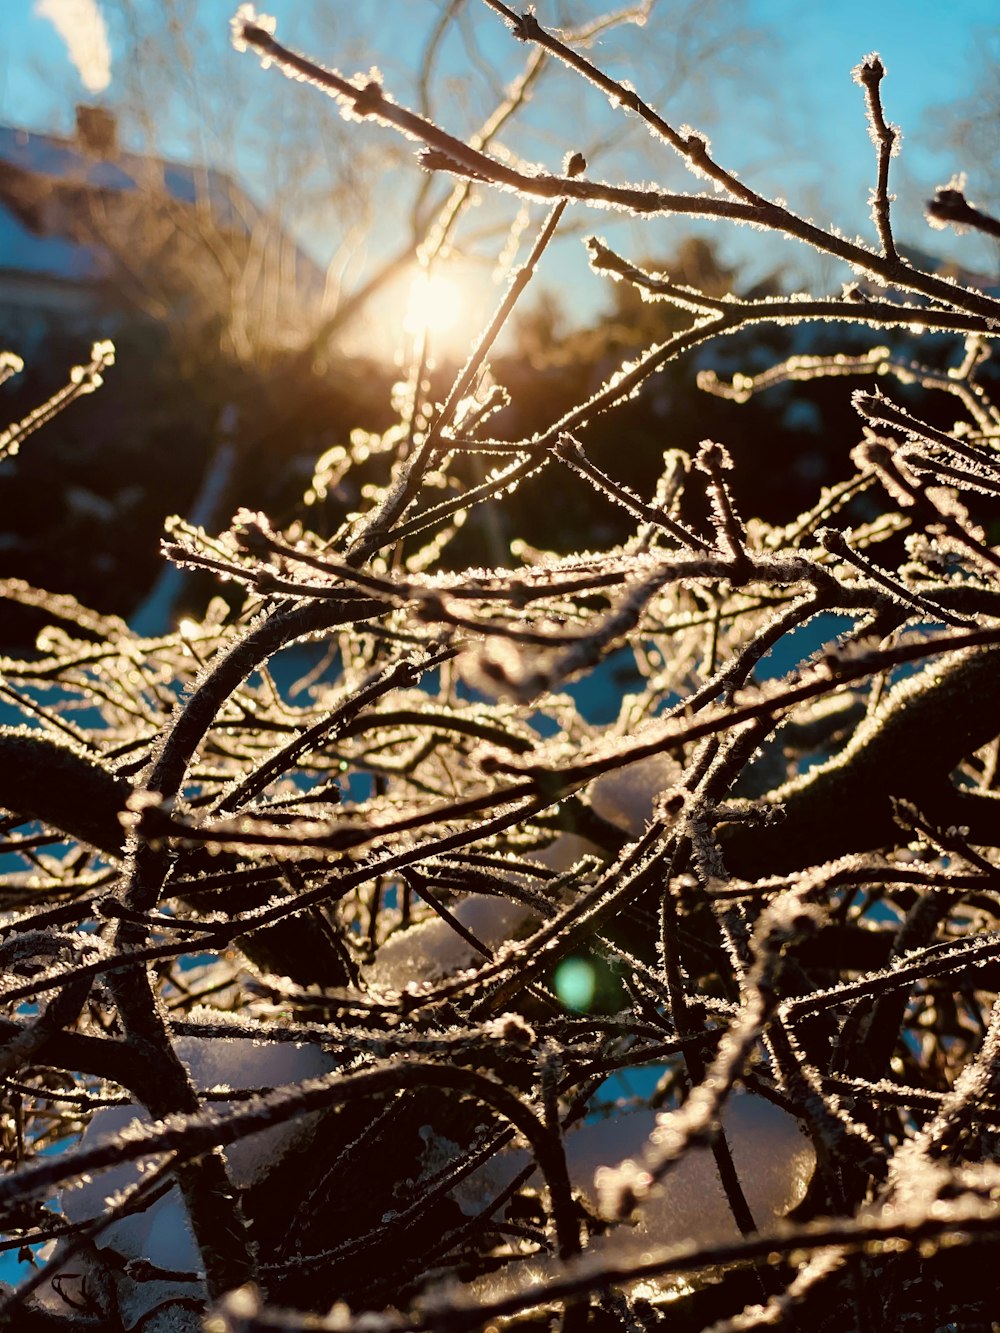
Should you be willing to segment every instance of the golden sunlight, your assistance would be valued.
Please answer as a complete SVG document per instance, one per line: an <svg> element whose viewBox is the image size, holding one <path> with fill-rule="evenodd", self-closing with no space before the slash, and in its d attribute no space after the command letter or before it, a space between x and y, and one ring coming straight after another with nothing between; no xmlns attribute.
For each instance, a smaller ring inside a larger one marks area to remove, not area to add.
<svg viewBox="0 0 1000 1333"><path fill-rule="evenodd" d="M461 290L457 283L445 276L421 270L413 277L408 299L404 326L407 332L415 336L424 333L432 336L444 333L452 329L462 317L464 304Z"/></svg>

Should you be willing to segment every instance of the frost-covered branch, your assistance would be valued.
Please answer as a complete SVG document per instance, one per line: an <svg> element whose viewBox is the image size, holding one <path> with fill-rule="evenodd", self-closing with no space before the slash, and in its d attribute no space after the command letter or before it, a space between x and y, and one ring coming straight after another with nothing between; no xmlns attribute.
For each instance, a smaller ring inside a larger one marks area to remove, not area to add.
<svg viewBox="0 0 1000 1333"><path fill-rule="evenodd" d="M0 692L21 725L0 727L3 1208L10 1246L51 1246L3 1314L57 1328L202 1319L222 1328L455 1329L562 1316L563 1327L749 1327L984 1326L993 1314L960 1277L963 1256L996 1236L1000 893L1000 555L995 544L1000 432L990 351L1000 312L995 296L903 260L892 234L888 171L898 134L884 119L878 57L858 66L878 155L872 206L881 252L822 228L736 179L695 132L675 128L585 46L615 18L566 34L486 0L532 53L520 79L468 142L432 121L433 56L462 6L446 5L428 32L419 112L399 105L376 78L348 79L278 44L271 23L242 7L235 41L421 148L423 165L458 177L440 207L405 221L429 265L460 237L473 187L549 201L527 258L450 383L429 389L426 347L401 371L395 424L330 446L287 524L244 508L218 530L171 519L163 555L225 585L227 594L157 638L13 579L2 594L51 618L36 647L0 660ZM560 222L580 203L642 219L668 214L755 223L844 263L842 297L705 290L590 241L591 270L658 304L655 327L626 362L601 350L560 398L545 376L533 411L499 347ZM698 355L700 387L764 414L771 393L850 378L859 388L830 447L837 479L778 521L760 517L743 478L781 468L763 414L749 463L713 423L684 444L667 417L652 437L632 428L631 404L684 355ZM567 131L562 172L534 171L500 149L499 130L557 61L629 112L713 190L688 194L592 179ZM739 333L748 371L707 367L707 350ZM808 341L819 323L851 340L842 353ZM35 426L67 406L67 392L41 407ZM564 525L584 494L587 530Z"/></svg>

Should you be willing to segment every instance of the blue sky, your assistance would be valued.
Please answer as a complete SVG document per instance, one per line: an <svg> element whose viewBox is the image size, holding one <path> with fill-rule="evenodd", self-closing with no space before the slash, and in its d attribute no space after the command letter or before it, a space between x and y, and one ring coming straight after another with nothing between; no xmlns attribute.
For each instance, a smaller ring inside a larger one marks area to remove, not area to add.
<svg viewBox="0 0 1000 1333"><path fill-rule="evenodd" d="M667 96L666 114L710 133L717 158L766 192L778 193L821 222L834 222L844 233L871 235L866 193L874 178L874 154L866 131L861 90L851 82L850 69L869 51L878 50L889 72L883 87L887 117L903 129L903 152L893 165L899 238L988 271L997 260L988 243L928 231L919 206L933 187L963 167L969 174L969 195L976 199L977 166L952 147L932 140L940 109L968 95L1000 59L1000 27L995 0L810 0L701 0L689 36L703 21L714 20L725 48L727 24L747 29L749 41L733 40L723 54L730 72L720 79L693 71L672 92L643 61L649 36L635 31L612 33L599 50L609 67L654 96ZM274 0L261 6L278 18L278 36L349 72L372 63L382 67L399 100L411 101L411 54L433 26L438 0ZM0 122L68 132L74 105L88 95L53 24L38 13L38 0L1 0L0 16ZM319 136L338 123L335 109L313 93L261 72L228 46L228 22L236 0L177 0L196 17L201 29L195 55L216 96L229 90L232 104L259 101L264 118L306 94ZM214 125L199 127L179 70L177 96L165 97L156 111L157 137L169 156L215 158L217 165L236 168L258 194L267 194L274 169L260 153L261 124L224 144ZM545 91L535 98L519 149L554 167L564 147L557 128L574 96L587 132L607 141L614 132L600 96L558 75L554 87L561 120L547 119ZM127 81L125 27L142 37L162 16L165 0L102 0L112 44L112 80L102 98L113 105L122 100ZM478 0L468 0L482 58L509 77L525 53ZM655 178L674 188L685 184L674 162L657 163L632 149L599 157L594 174ZM440 79L459 90L438 111L451 128L462 130L461 98L475 107L475 93L459 87L469 64L454 44L441 52ZM722 242L724 256L768 268L780 253L745 233L730 233ZM380 205L353 270L358 272L387 244L398 216ZM313 215L300 231L309 249L325 261L341 242L336 230ZM539 18L550 22L562 13L588 17L604 9L599 0L536 0ZM631 254L663 252L679 234L673 219L632 238ZM657 0L657 12L666 18L689 8L681 0ZM836 272L801 269L811 281L837 282ZM584 220L581 230L608 231L606 216ZM582 276L581 299L591 309L597 299ZM795 277L809 256L787 254ZM560 283L570 260L556 258ZM378 144L368 126L362 143Z"/></svg>

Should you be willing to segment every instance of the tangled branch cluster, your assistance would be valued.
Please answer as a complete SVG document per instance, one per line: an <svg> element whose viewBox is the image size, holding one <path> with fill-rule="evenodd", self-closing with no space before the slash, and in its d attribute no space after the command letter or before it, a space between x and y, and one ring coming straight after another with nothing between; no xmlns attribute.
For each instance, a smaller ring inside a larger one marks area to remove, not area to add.
<svg viewBox="0 0 1000 1333"><path fill-rule="evenodd" d="M679 130L533 17L485 0L535 52L564 63L646 124L711 190L676 195L592 180L580 155L547 176L460 141L395 102L377 81L347 79L287 50L245 6L233 24L237 43L366 117L422 143L424 164L457 180L423 256L433 266L476 188L553 201L531 251L444 403L424 403L421 365L401 425L381 438L359 435L321 460L309 495L346 494L358 469L386 469L332 535L243 512L218 536L176 520L165 553L241 588L168 636L140 640L125 623L9 580L3 592L52 616L35 656L0 663L0 691L24 721L0 730L4 874L0 933L5 1245L35 1254L36 1272L4 1296L8 1327L286 1329L458 1330L560 1317L565 1327L678 1328L980 1326L991 1317L968 1278L1000 1233L999 796L1000 557L992 542L1000 417L981 381L1000 301L907 263L893 241L887 176L897 134L883 117L877 56L858 66L877 153L876 249L825 231L734 178L695 132ZM839 299L711 297L645 271L593 240L592 267L691 313L685 329L618 370L591 398L528 438L492 437L507 396L488 376L489 351L570 204L751 222L844 260L853 275ZM753 325L818 321L951 335L956 351L946 368L879 345L865 357L794 357L762 376L701 384L740 401L777 383L833 375L857 379L853 472L786 527L740 516L724 445L706 440L693 459L669 450L655 494L638 495L588 456L585 429L685 351ZM515 543L509 568L449 569L447 547L467 515L525 485L557 494L566 468L636 520L621 546L560 557ZM636 675L611 725L588 723L570 686L626 655ZM3 436L4 451L97 380L111 353L100 346L64 395ZM657 1069L653 1103L598 1110L633 1068ZM950 430L926 422L916 403L946 394L956 415ZM797 637L807 625L824 646L804 661ZM674 1188L688 1170L694 1206ZM289 657L307 677L288 689Z"/></svg>

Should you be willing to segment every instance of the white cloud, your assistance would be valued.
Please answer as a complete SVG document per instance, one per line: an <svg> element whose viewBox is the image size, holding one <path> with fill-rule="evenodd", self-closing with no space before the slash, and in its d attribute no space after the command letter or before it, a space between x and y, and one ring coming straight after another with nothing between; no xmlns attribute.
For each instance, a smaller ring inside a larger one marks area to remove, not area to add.
<svg viewBox="0 0 1000 1333"><path fill-rule="evenodd" d="M36 0L35 14L51 21L66 45L70 59L77 69L85 88L92 93L99 93L107 87L111 78L111 54L106 25L97 0Z"/></svg>

